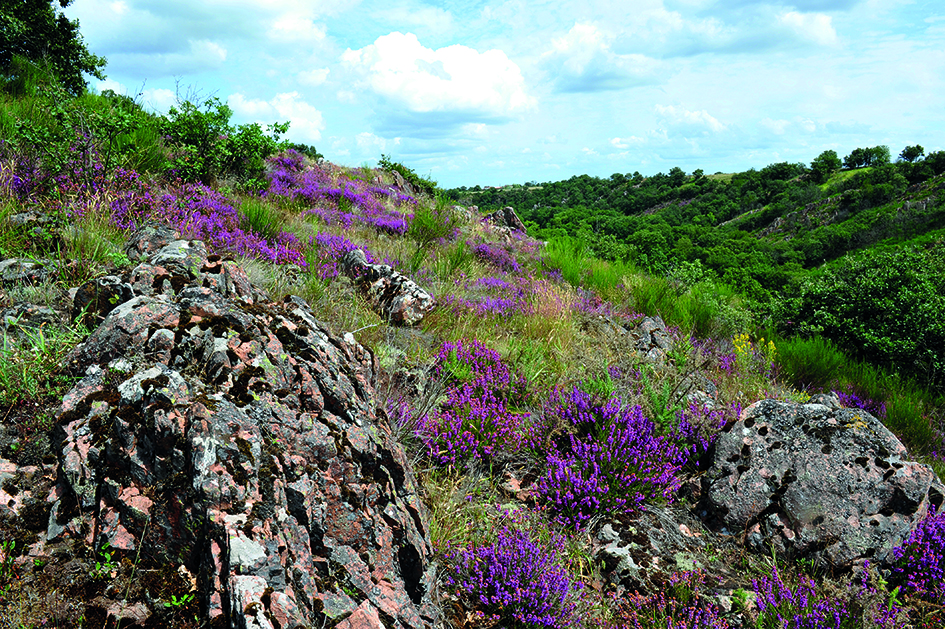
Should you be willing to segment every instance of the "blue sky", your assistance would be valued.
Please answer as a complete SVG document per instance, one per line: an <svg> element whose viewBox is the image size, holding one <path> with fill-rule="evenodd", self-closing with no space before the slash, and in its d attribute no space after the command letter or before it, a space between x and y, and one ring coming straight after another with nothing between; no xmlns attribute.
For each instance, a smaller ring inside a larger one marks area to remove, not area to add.
<svg viewBox="0 0 945 629"><path fill-rule="evenodd" d="M551 181L582 174L651 173L672 169L732 172L780 161L809 162L826 148L843 156L858 146L888 145L895 157L904 146L919 143L929 150L943 148L945 125L945 4L938 0L517 0L428 2L413 0L75 0L65 13L78 20L90 51L108 58L107 79L92 86L130 94L153 109L165 111L180 96L217 97L231 105L236 123L291 121L290 139L313 145L331 161L352 166L375 163L382 152L449 187Z"/></svg>

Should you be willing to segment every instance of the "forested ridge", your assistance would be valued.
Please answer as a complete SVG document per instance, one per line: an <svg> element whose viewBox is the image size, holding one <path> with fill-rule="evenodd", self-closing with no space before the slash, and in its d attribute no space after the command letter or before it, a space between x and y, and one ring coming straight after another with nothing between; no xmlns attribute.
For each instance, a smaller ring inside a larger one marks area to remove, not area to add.
<svg viewBox="0 0 945 629"><path fill-rule="evenodd" d="M894 162L887 146L855 149L842 160L834 151L826 150L807 164L782 162L738 173L707 175L701 170L688 174L678 167L650 176L616 173L607 178L583 175L556 182L452 189L448 192L458 202L476 205L483 211L512 206L535 237L550 241L570 241L597 259L619 262L690 285L707 281L728 286L743 296L757 315L757 325L775 325L782 334L824 334L852 353L941 387L945 340L941 325L941 302L943 262L945 151L926 153L921 145L905 147Z"/></svg>

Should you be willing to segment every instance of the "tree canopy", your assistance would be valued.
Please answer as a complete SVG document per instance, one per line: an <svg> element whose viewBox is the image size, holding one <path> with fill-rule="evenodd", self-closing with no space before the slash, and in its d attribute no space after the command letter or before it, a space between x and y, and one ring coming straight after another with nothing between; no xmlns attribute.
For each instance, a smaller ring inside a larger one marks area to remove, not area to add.
<svg viewBox="0 0 945 629"><path fill-rule="evenodd" d="M74 94L80 94L87 88L83 72L103 80L106 60L89 52L80 33L78 20L70 20L48 0L0 0L0 69L9 78L15 71L14 58L18 56L33 61L44 60L49 63L64 87ZM56 0L61 9L70 5L73 0Z"/></svg>

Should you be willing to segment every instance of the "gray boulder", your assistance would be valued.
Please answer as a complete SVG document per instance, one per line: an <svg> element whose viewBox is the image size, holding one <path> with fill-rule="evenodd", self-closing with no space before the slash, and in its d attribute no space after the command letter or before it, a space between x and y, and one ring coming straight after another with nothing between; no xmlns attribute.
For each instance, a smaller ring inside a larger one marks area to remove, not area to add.
<svg viewBox="0 0 945 629"><path fill-rule="evenodd" d="M340 262L341 269L355 284L377 314L394 324L413 325L417 323L435 307L436 303L432 296L410 279L386 265L370 264L361 250L347 252Z"/></svg>
<svg viewBox="0 0 945 629"><path fill-rule="evenodd" d="M743 536L746 544L757 551L823 560L836 567L849 567L862 560L885 561L893 548L902 542L933 505L942 505L945 489L929 466L910 461L904 445L875 417L857 408L842 409L834 396L825 396L816 403L798 404L773 400L760 401L744 409L738 421L721 434L716 444L712 466L703 479L704 510L710 524L737 536Z"/></svg>

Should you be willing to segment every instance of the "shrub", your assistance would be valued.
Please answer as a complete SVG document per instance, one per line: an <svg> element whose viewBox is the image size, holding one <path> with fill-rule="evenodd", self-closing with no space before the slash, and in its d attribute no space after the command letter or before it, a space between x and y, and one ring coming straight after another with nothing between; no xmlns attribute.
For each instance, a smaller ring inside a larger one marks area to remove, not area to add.
<svg viewBox="0 0 945 629"><path fill-rule="evenodd" d="M431 459L442 464L454 464L471 459L488 461L501 453L513 453L529 442L529 413L514 410L525 402L527 395L527 384L524 378L512 372L496 351L486 348L480 341L460 341L444 343L438 354L434 373L446 386L446 400L436 409L418 420L417 434L422 440Z"/></svg>
<svg viewBox="0 0 945 629"><path fill-rule="evenodd" d="M847 257L800 286L794 299L785 301L780 314L783 328L789 327L805 335L821 334L859 357L875 364L894 366L905 374L919 379L941 390L945 380L945 273L928 273L929 269L945 268L945 244L938 243L925 248L908 246L890 251L871 251Z"/></svg>
<svg viewBox="0 0 945 629"><path fill-rule="evenodd" d="M660 591L649 595L642 595L635 592L620 602L617 617L605 625L617 629L648 629L653 628L688 629L727 629L731 626L724 618L720 617L720 609L714 604L701 602L700 594L705 588L705 575L701 571L674 573Z"/></svg>
<svg viewBox="0 0 945 629"><path fill-rule="evenodd" d="M573 580L567 570L555 560L562 552L566 541L561 536L553 535L551 540L538 540L527 532L516 527L511 519L498 528L493 543L470 544L463 548L448 551L445 558L452 563L446 581L450 587L483 617L499 623L508 629L531 627L549 627L562 628L580 626L576 599L582 584Z"/></svg>
<svg viewBox="0 0 945 629"><path fill-rule="evenodd" d="M815 582L808 577L800 576L794 588L784 582L776 566L772 567L771 576L752 580L753 588L757 595L758 616L755 623L757 629L860 629L865 626L886 629L902 626L899 618L902 609L882 592L868 583L868 561L858 586L855 581L845 590L833 595L818 591Z"/></svg>
<svg viewBox="0 0 945 629"><path fill-rule="evenodd" d="M556 389L545 410L545 421L549 423L560 422L572 432L557 438L557 443L547 457L545 474L536 483L538 494L558 520L576 528L581 528L597 515L632 512L642 508L645 501L656 499L668 499L681 484L680 471L687 460L687 452L667 436L659 436L652 421L644 417L640 406L626 406L616 395L602 404L575 386L568 394Z"/></svg>
<svg viewBox="0 0 945 629"><path fill-rule="evenodd" d="M905 592L911 593L939 605L945 604L945 509L936 513L933 506L925 518L913 531L905 542L893 550L893 557L896 563L894 570L900 577Z"/></svg>

